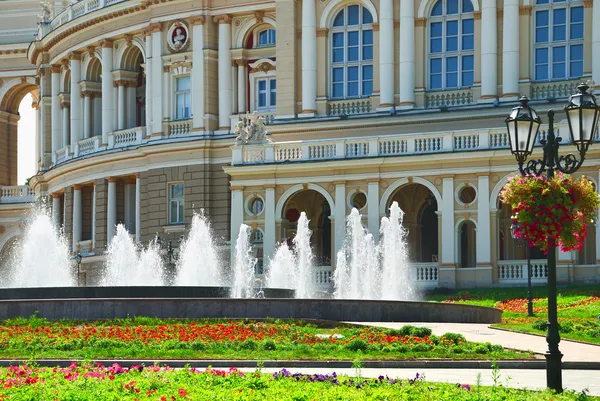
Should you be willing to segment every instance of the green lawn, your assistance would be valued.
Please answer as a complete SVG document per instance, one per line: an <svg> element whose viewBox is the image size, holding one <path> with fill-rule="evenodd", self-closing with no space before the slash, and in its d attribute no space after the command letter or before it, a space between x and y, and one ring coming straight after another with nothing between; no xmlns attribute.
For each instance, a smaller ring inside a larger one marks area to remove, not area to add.
<svg viewBox="0 0 600 401"><path fill-rule="evenodd" d="M535 286L533 290L534 317L527 317L527 287L460 290L449 294L432 294L427 296L427 300L439 302L451 302L493 307L497 307L503 310L503 319L502 324L493 325L496 327L536 334L545 334L545 328L544 324L547 318L547 286ZM564 338L600 344L600 322L597 318L600 314L600 285L574 285L569 287L559 288L557 301L559 322L561 326L560 334Z"/></svg>

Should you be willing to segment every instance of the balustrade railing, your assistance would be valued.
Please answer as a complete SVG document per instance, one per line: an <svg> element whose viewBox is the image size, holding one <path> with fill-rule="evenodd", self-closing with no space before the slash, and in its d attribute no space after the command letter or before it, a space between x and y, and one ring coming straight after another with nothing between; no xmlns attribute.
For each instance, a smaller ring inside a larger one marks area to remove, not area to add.
<svg viewBox="0 0 600 401"><path fill-rule="evenodd" d="M530 97L534 100L561 99L565 99L577 92L576 88L580 80L539 83L532 83Z"/></svg>
<svg viewBox="0 0 600 401"><path fill-rule="evenodd" d="M438 263L413 263L414 274L413 278L419 285L431 287L436 287L438 284Z"/></svg>
<svg viewBox="0 0 600 401"><path fill-rule="evenodd" d="M109 139L108 147L109 149L126 147L133 145L141 145L143 140L145 136L145 127L138 127L114 132L109 134L108 141Z"/></svg>
<svg viewBox="0 0 600 401"><path fill-rule="evenodd" d="M528 278L527 268L528 270L527 260L515 260L511 261L498 261L498 280L500 283L505 282L511 283L526 282ZM548 276L548 268L546 260L531 260L532 281L541 282L546 281Z"/></svg>
<svg viewBox="0 0 600 401"><path fill-rule="evenodd" d="M350 158L355 157L364 157L369 155L369 142L352 142L350 143L346 143L345 150L345 155Z"/></svg>
<svg viewBox="0 0 600 401"><path fill-rule="evenodd" d="M368 99L360 99L340 100L336 100L328 101L328 115L333 116L346 115L363 114L372 112L372 107L371 100L367 98Z"/></svg>
<svg viewBox="0 0 600 401"><path fill-rule="evenodd" d="M315 267L314 274L315 283L317 290L324 292L329 292L333 291L333 268L330 266L319 266Z"/></svg>
<svg viewBox="0 0 600 401"><path fill-rule="evenodd" d="M191 132L192 124L192 120L180 120L167 123L168 128L167 132L169 137L174 137L186 135Z"/></svg>
<svg viewBox="0 0 600 401"><path fill-rule="evenodd" d="M90 138L84 139L74 144L73 157L77 157L82 156L99 151L101 144L101 136L96 136Z"/></svg>
<svg viewBox="0 0 600 401"><path fill-rule="evenodd" d="M0 186L0 204L21 203L27 203L35 201L35 194L33 190L29 186L24 185L20 186Z"/></svg>
<svg viewBox="0 0 600 401"><path fill-rule="evenodd" d="M75 3L69 5L51 21L50 25L53 30L68 22L81 16L114 4L125 2L129 0L80 0Z"/></svg>
<svg viewBox="0 0 600 401"><path fill-rule="evenodd" d="M462 106L469 105L473 103L473 96L471 90L463 90L461 91L451 91L429 92L425 93L425 106L428 108L434 108L447 107Z"/></svg>
<svg viewBox="0 0 600 401"><path fill-rule="evenodd" d="M70 146L66 146L62 148L53 153L53 164L59 164L69 159L70 157Z"/></svg>

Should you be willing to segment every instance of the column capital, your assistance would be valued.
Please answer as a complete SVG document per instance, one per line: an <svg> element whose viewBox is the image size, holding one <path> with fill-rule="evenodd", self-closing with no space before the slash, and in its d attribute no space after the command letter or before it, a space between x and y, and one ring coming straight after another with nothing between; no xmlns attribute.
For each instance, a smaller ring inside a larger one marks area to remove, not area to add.
<svg viewBox="0 0 600 401"><path fill-rule="evenodd" d="M473 11L473 14L474 20L481 20L481 11Z"/></svg>
<svg viewBox="0 0 600 401"><path fill-rule="evenodd" d="M163 66L163 73L170 73L170 68L172 67L168 66Z"/></svg>
<svg viewBox="0 0 600 401"><path fill-rule="evenodd" d="M55 64L51 66L51 72L54 74L59 74L61 71L61 65L59 64Z"/></svg>
<svg viewBox="0 0 600 401"><path fill-rule="evenodd" d="M378 178L373 178L371 179L367 179L367 182L368 184L375 183L379 184L380 183L380 179Z"/></svg>
<svg viewBox="0 0 600 401"><path fill-rule="evenodd" d="M95 57L95 53L96 47L92 45L90 45L86 47L86 51L91 58L93 58Z"/></svg>
<svg viewBox="0 0 600 401"><path fill-rule="evenodd" d="M194 26L197 25L204 25L206 20L205 16L203 15L199 15L201 16L194 16L189 19L189 23Z"/></svg>
<svg viewBox="0 0 600 401"><path fill-rule="evenodd" d="M233 61L237 66L242 67L247 65L247 60L241 59L237 59Z"/></svg>
<svg viewBox="0 0 600 401"><path fill-rule="evenodd" d="M69 56L69 58L72 62L74 60L76 61L80 61L81 59L81 52L72 52Z"/></svg>
<svg viewBox="0 0 600 401"><path fill-rule="evenodd" d="M244 186L230 186L230 190L233 191L242 191L244 190Z"/></svg>
<svg viewBox="0 0 600 401"><path fill-rule="evenodd" d="M136 179L141 179L141 172L140 174L139 172L135 174Z"/></svg>
<svg viewBox="0 0 600 401"><path fill-rule="evenodd" d="M415 18L415 27L424 27L426 26L427 18Z"/></svg>
<svg viewBox="0 0 600 401"><path fill-rule="evenodd" d="M102 48L108 48L112 49L113 47L113 43L115 43L111 40L106 39L102 40L101 40L98 45Z"/></svg>
<svg viewBox="0 0 600 401"><path fill-rule="evenodd" d="M519 14L522 15L531 15L532 9L534 7L530 6L520 6L519 9Z"/></svg>
<svg viewBox="0 0 600 401"><path fill-rule="evenodd" d="M337 186L340 185L344 185L348 182L344 180L339 180L341 181L333 181L333 184Z"/></svg>
<svg viewBox="0 0 600 401"><path fill-rule="evenodd" d="M584 7L585 8L592 8L593 6L593 0L585 0L583 1Z"/></svg>
<svg viewBox="0 0 600 401"><path fill-rule="evenodd" d="M74 184L71 186L73 190L81 190L82 186L83 185L78 184Z"/></svg>
<svg viewBox="0 0 600 401"><path fill-rule="evenodd" d="M231 24L232 20L232 16L229 14L224 14L220 15L217 15L213 17L213 22L217 23L218 24Z"/></svg>
<svg viewBox="0 0 600 401"><path fill-rule="evenodd" d="M276 188L276 184L268 184L263 186L265 190L266 189L274 189Z"/></svg>
<svg viewBox="0 0 600 401"><path fill-rule="evenodd" d="M60 107L61 105L61 109L68 108L70 108L70 102L61 102Z"/></svg>
<svg viewBox="0 0 600 401"><path fill-rule="evenodd" d="M320 28L316 29L316 36L319 37L327 37L328 35L329 29L327 28ZM378 25L376 30L374 26L373 25L373 29L374 31L378 30Z"/></svg>
<svg viewBox="0 0 600 401"><path fill-rule="evenodd" d="M163 28L162 29L162 24L157 22L158 23L153 23L148 26L148 30L152 33L158 33L162 32Z"/></svg>
<svg viewBox="0 0 600 401"><path fill-rule="evenodd" d="M110 176L112 177L106 177L106 180L110 183L116 183L118 181L118 177L114 177Z"/></svg>
<svg viewBox="0 0 600 401"><path fill-rule="evenodd" d="M394 29L399 29L400 27L400 21L398 20L394 20Z"/></svg>
<svg viewBox="0 0 600 401"><path fill-rule="evenodd" d="M62 193L60 192L55 192L51 194L51 197L54 199L59 199L62 195Z"/></svg>
<svg viewBox="0 0 600 401"><path fill-rule="evenodd" d="M39 103L38 102L34 100L31 105L31 107L35 109L36 111L39 107Z"/></svg>
<svg viewBox="0 0 600 401"><path fill-rule="evenodd" d="M62 69L66 71L67 70L69 70L69 58L65 58L60 61Z"/></svg>
<svg viewBox="0 0 600 401"><path fill-rule="evenodd" d="M380 30L380 24L378 22L374 22L373 24L372 22L372 28L374 32L379 32Z"/></svg>
<svg viewBox="0 0 600 401"><path fill-rule="evenodd" d="M503 9L497 9L497 17L498 19L502 19L503 17Z"/></svg>
<svg viewBox="0 0 600 401"><path fill-rule="evenodd" d="M115 80L114 83L114 87L118 87L122 86L127 87L131 81L125 80Z"/></svg>

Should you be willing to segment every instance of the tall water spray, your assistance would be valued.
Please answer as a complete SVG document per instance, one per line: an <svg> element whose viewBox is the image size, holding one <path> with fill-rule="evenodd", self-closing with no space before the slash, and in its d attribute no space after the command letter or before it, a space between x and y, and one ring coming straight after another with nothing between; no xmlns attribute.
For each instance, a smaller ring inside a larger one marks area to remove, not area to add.
<svg viewBox="0 0 600 401"><path fill-rule="evenodd" d="M177 269L178 273L175 281L176 285L183 286L220 286L224 285L223 275L210 223L202 210L200 214L195 213L192 219L191 229L187 238L181 246Z"/></svg>
<svg viewBox="0 0 600 401"><path fill-rule="evenodd" d="M41 209L36 211L26 228L22 240L13 256L13 260L8 264L14 268L9 273L6 283L9 288L20 287L65 287L74 286L76 280L75 271L70 260L70 251L66 240L54 225L47 211Z"/></svg>
<svg viewBox="0 0 600 401"><path fill-rule="evenodd" d="M156 242L150 243L147 249L138 250L138 249L130 235L123 225L118 225L116 234L110 243L108 250L107 262L103 276L101 280L101 286L159 286L164 285L163 276L163 267L158 245Z"/></svg>
<svg viewBox="0 0 600 401"><path fill-rule="evenodd" d="M404 212L400 208L397 202L393 202L390 208L390 217L382 217L380 232L383 238L380 248L382 263L382 299L391 300L408 300L415 299L416 293L409 276L409 263L407 241L408 232L403 227Z"/></svg>
<svg viewBox="0 0 600 401"><path fill-rule="evenodd" d="M313 254L310 242L311 235L312 233L309 228L309 221L305 212L302 212L298 221L297 231L293 241L295 249L297 262L295 269L297 276L296 298L308 298L312 297L315 291L315 281L313 278L314 271L313 266Z"/></svg>
<svg viewBox="0 0 600 401"><path fill-rule="evenodd" d="M297 263L295 254L289 247L286 241L284 241L279 244L273 257L270 261L268 270L267 287L272 288L295 288L298 281L297 278Z"/></svg>
<svg viewBox="0 0 600 401"><path fill-rule="evenodd" d="M253 255L252 248L250 242L250 236L253 230L248 226L242 223L235 247L235 255L233 269L233 284L231 290L231 298L254 298L254 270L257 260Z"/></svg>

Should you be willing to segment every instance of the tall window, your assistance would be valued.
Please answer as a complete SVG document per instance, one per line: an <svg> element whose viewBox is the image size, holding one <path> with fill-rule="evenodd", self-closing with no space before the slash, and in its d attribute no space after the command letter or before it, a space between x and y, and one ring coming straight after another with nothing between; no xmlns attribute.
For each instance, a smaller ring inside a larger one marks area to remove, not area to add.
<svg viewBox="0 0 600 401"><path fill-rule="evenodd" d="M265 29L267 30L260 31L258 34L258 47L272 46L276 44L276 31L273 29Z"/></svg>
<svg viewBox="0 0 600 401"><path fill-rule="evenodd" d="M429 27L429 90L439 90L466 87L472 87L474 76L474 27L473 8L471 0L438 0L432 8Z"/></svg>
<svg viewBox="0 0 600 401"><path fill-rule="evenodd" d="M190 76L184 76L176 79L176 90L175 94L176 102L176 118L177 120L190 118L191 90L191 80Z"/></svg>
<svg viewBox="0 0 600 401"><path fill-rule="evenodd" d="M331 98L336 99L366 97L371 96L373 89L373 32L372 27L373 19L371 13L364 7L357 5L350 5L338 12L333 23L331 39Z"/></svg>
<svg viewBox="0 0 600 401"><path fill-rule="evenodd" d="M271 111L275 109L276 103L276 78L266 78L262 79L256 79L256 107L258 111Z"/></svg>
<svg viewBox="0 0 600 401"><path fill-rule="evenodd" d="M170 206L169 219L169 224L184 224L184 183L178 183L176 184L171 184L169 191L169 202Z"/></svg>
<svg viewBox="0 0 600 401"><path fill-rule="evenodd" d="M581 1L555 0L537 0L535 11L534 55L535 61L535 68L534 75L536 81L567 79L572 78L580 78L583 74L583 46L584 24L584 8Z"/></svg>

